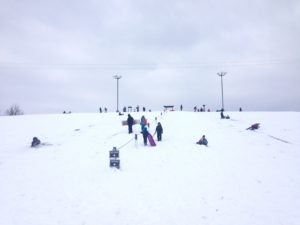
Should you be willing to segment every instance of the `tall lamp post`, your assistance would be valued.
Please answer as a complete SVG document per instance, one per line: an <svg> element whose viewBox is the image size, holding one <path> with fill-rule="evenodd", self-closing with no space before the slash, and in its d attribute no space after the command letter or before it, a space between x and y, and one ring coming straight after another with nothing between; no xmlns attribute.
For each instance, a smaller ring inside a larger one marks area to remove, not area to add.
<svg viewBox="0 0 300 225"><path fill-rule="evenodd" d="M221 86L222 100L222 109L225 110L224 105L223 90L223 76L227 75L226 74L226 72L219 72L221 73L217 73L221 78Z"/></svg>
<svg viewBox="0 0 300 225"><path fill-rule="evenodd" d="M112 77L117 80L117 112L119 112L119 78L120 80L122 76L121 76L116 75Z"/></svg>

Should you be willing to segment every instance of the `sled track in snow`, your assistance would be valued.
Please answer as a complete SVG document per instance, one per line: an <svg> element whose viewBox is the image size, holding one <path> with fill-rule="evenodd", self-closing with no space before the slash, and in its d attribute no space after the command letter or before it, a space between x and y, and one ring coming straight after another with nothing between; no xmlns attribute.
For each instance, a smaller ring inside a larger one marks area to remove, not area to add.
<svg viewBox="0 0 300 225"><path fill-rule="evenodd" d="M270 137L276 140L280 141L284 143L291 144L290 142L277 137L271 135L267 135Z"/></svg>

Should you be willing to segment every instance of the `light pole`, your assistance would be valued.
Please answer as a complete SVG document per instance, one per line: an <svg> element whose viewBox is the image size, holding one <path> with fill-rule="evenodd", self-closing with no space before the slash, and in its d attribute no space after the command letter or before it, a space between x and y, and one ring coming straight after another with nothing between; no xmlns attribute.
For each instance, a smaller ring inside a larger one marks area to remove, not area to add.
<svg viewBox="0 0 300 225"><path fill-rule="evenodd" d="M226 72L219 72L221 73L217 73L221 78L221 85L222 99L222 109L225 110L224 105L223 90L223 76L227 75L226 74Z"/></svg>
<svg viewBox="0 0 300 225"><path fill-rule="evenodd" d="M120 80L122 76L121 76L116 75L112 77L117 80L117 112L119 112L119 78Z"/></svg>

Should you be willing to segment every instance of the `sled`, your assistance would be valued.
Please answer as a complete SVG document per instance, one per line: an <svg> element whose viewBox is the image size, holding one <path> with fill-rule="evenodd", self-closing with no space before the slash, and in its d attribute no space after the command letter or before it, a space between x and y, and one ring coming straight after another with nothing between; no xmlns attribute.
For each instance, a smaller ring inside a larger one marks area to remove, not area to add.
<svg viewBox="0 0 300 225"><path fill-rule="evenodd" d="M151 146L156 146L156 144L154 140L152 135L150 133L148 136L148 140Z"/></svg>
<svg viewBox="0 0 300 225"><path fill-rule="evenodd" d="M125 121L122 121L122 125L125 126L127 126L128 125L127 120L123 120ZM139 120L134 120L133 125L138 124L139 124Z"/></svg>

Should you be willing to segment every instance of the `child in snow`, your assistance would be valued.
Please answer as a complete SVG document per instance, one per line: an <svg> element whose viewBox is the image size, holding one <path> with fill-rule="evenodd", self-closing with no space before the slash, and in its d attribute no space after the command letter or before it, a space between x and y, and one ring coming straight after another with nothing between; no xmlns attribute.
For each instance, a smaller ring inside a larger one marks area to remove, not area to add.
<svg viewBox="0 0 300 225"><path fill-rule="evenodd" d="M31 144L31 147L36 147L41 144L40 140L36 137L34 137Z"/></svg>
<svg viewBox="0 0 300 225"><path fill-rule="evenodd" d="M157 134L157 140L160 141L161 141L162 137L163 130L162 126L160 122L158 122L158 126L157 124L156 129L154 134L154 136L156 132Z"/></svg>
<svg viewBox="0 0 300 225"><path fill-rule="evenodd" d="M146 126L144 126L141 133L142 133L143 137L144 144L146 147L147 143L147 140L149 133Z"/></svg>
<svg viewBox="0 0 300 225"><path fill-rule="evenodd" d="M221 109L221 114L220 112L221 118L222 119L230 119L229 115L225 116L223 112L224 112L224 109Z"/></svg>
<svg viewBox="0 0 300 225"><path fill-rule="evenodd" d="M204 134L201 139L197 142L197 144L202 145L203 145L207 146L208 142Z"/></svg>
<svg viewBox="0 0 300 225"><path fill-rule="evenodd" d="M253 124L248 128L245 130L253 130L258 129L260 124L258 123L254 123L256 124Z"/></svg>
<svg viewBox="0 0 300 225"><path fill-rule="evenodd" d="M147 125L147 121L144 115L141 117L141 123L140 121L141 127L142 132L143 130L143 128Z"/></svg>

